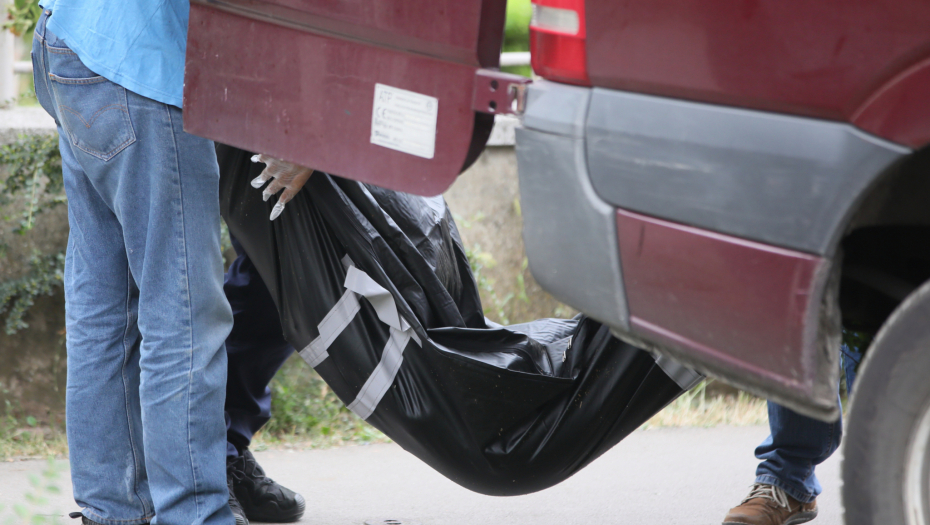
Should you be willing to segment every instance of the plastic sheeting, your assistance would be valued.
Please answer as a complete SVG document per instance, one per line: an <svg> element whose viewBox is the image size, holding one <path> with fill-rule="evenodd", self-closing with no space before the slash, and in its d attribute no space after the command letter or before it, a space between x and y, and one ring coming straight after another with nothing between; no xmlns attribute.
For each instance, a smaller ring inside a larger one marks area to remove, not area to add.
<svg viewBox="0 0 930 525"><path fill-rule="evenodd" d="M700 376L669 361L657 364L655 356L612 337L607 327L582 315L570 320L547 319L506 327L490 324L484 317L478 289L452 216L441 197L423 198L316 173L275 222L267 220L274 200L265 203L248 182L262 171L243 150L218 145L221 174L221 208L227 224L256 265L278 308L285 336L350 409L446 477L471 490L490 495L519 495L541 490L561 482L600 456L696 382Z"/></svg>

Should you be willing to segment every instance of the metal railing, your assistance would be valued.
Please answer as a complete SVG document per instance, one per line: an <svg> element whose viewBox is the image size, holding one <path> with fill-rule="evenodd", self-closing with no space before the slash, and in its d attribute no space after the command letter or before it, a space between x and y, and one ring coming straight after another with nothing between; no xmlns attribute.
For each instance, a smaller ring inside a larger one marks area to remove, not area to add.
<svg viewBox="0 0 930 525"><path fill-rule="evenodd" d="M501 67L512 66L519 66L530 65L531 61L530 52L506 52L501 54L500 65Z"/></svg>
<svg viewBox="0 0 930 525"><path fill-rule="evenodd" d="M16 98L18 89L19 82L14 73L15 48L15 37L11 32L4 29L0 29L0 106L4 105L10 101ZM0 18L5 18L6 13L9 0L0 0Z"/></svg>

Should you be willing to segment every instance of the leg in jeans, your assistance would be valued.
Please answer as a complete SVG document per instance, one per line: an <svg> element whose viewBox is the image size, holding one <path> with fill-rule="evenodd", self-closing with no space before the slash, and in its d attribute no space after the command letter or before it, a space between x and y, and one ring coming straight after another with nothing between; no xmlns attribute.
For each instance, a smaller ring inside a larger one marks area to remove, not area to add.
<svg viewBox="0 0 930 525"><path fill-rule="evenodd" d="M238 256L227 272L224 286L224 290L232 308L234 317L234 328L227 339L226 347L229 358L226 405L227 441L227 457L237 457L241 449L249 446L252 437L271 417L271 391L268 385L275 374L294 351L293 347L284 340L277 309L265 285L254 266L238 242L233 237L232 242Z"/></svg>
<svg viewBox="0 0 930 525"><path fill-rule="evenodd" d="M222 293L222 266L219 248L218 172L211 142L183 133L180 110L139 96L94 74L53 34L45 30L45 14L37 29L33 52L37 97L58 124L71 231L65 273L68 362L67 420L74 495L88 519L105 524L122 525L142 523L155 514L154 523L174 524L231 523L224 465L224 428L221 412L225 397L226 359L223 342L231 327L231 313Z"/></svg>
<svg viewBox="0 0 930 525"><path fill-rule="evenodd" d="M767 405L771 435L755 450L756 457L762 461L756 471L756 482L777 486L782 489L790 496L803 503L811 502L823 491L815 473L815 467L827 459L838 448L842 433L842 420L826 423L799 414L770 400Z"/></svg>
<svg viewBox="0 0 930 525"><path fill-rule="evenodd" d="M138 303L138 291L130 275L120 227L69 154L67 144L61 144L66 190L72 202L68 209L70 229L64 277L66 304L68 375L66 394L67 428L75 500L89 518L100 523L124 522L128 524L143 523L155 516L146 475L139 391L140 368L139 361L140 336L135 321ZM115 462L113 454L118 454L122 459Z"/></svg>
<svg viewBox="0 0 930 525"><path fill-rule="evenodd" d="M771 435L755 450L756 457L762 461L757 470L756 483L770 484L782 489L790 496L804 503L812 501L823 491L815 473L815 467L827 459L839 446L842 435L842 419L832 423L825 423L799 414L769 400L768 405L769 422ZM842 355L847 384L851 390L855 380L856 366L862 355L844 344Z"/></svg>

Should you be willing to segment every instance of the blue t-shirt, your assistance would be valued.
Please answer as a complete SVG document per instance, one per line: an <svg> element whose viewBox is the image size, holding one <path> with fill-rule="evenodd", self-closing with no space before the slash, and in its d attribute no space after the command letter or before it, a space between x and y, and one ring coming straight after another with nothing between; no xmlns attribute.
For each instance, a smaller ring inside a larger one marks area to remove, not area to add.
<svg viewBox="0 0 930 525"><path fill-rule="evenodd" d="M187 31L190 5L188 0L42 0L39 5L52 12L46 26L73 51L89 69L111 81L143 96L178 107L182 106L183 79Z"/></svg>

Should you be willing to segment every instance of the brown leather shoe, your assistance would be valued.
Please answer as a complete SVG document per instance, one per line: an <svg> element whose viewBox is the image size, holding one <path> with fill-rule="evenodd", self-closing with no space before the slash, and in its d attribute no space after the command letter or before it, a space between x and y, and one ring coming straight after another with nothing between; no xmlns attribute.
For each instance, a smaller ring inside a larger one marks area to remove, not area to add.
<svg viewBox="0 0 930 525"><path fill-rule="evenodd" d="M814 519L818 513L816 502L802 503L789 496L781 489L772 485L758 483L753 485L749 495L736 507L730 510L724 520L722 525L795 525L808 522Z"/></svg>

